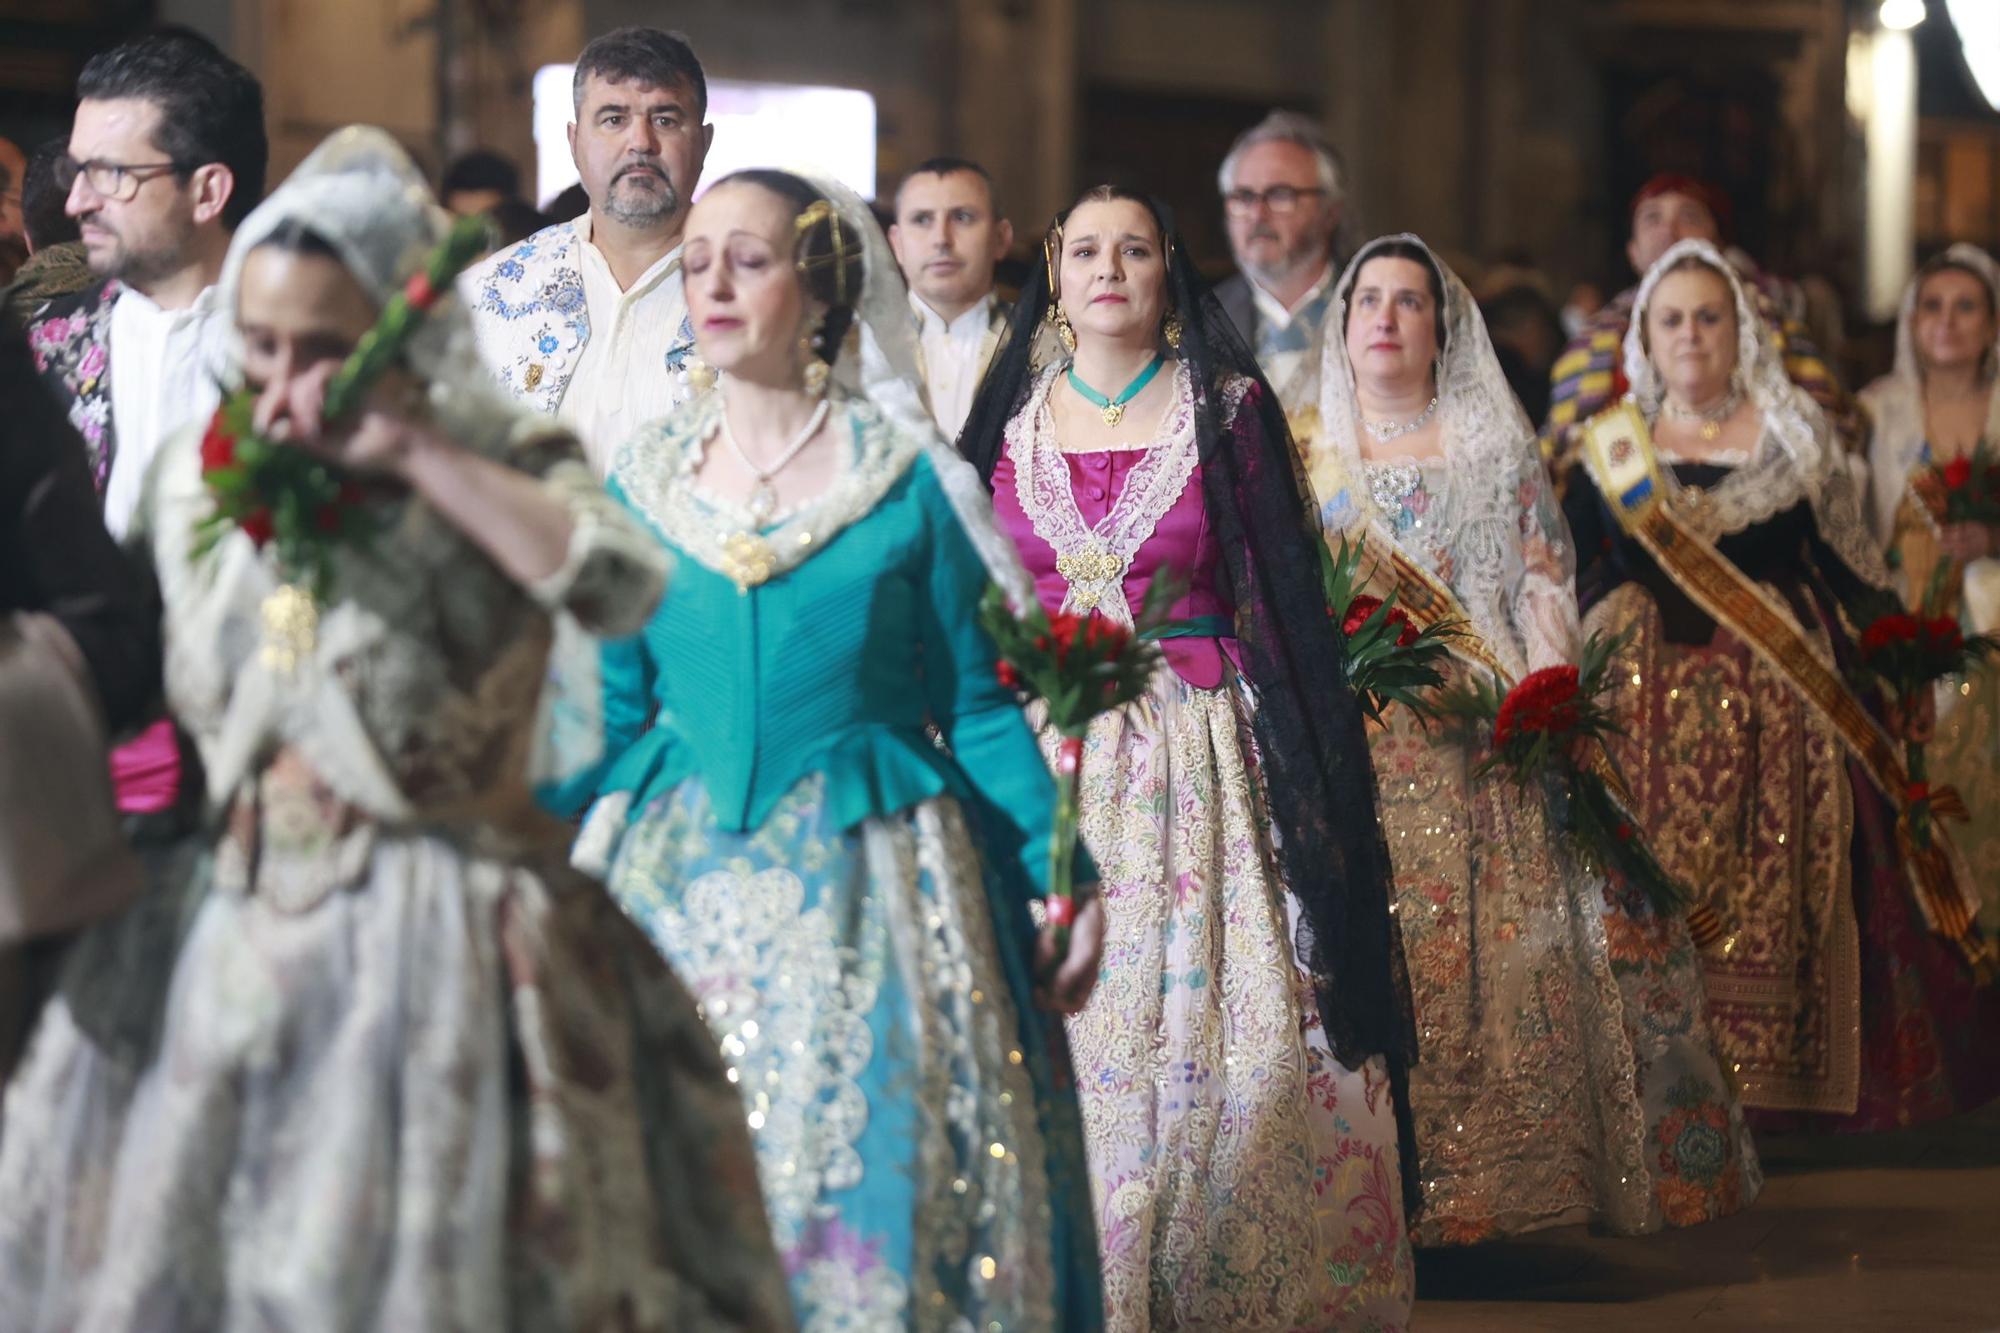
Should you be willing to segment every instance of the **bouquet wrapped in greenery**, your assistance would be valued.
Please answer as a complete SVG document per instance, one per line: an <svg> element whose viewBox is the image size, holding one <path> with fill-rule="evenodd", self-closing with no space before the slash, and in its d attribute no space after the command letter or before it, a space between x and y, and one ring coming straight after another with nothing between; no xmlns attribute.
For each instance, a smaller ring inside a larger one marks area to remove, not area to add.
<svg viewBox="0 0 2000 1333"><path fill-rule="evenodd" d="M1419 629L1392 595L1386 599L1360 591L1369 577L1360 570L1364 549L1342 537L1337 551L1330 551L1322 542L1319 552L1328 614L1340 620L1347 678L1365 714L1379 724L1388 705L1398 702L1426 720L1435 715L1429 692L1443 684L1442 667L1449 653L1449 638L1460 629L1457 621L1442 621Z"/></svg>
<svg viewBox="0 0 2000 1333"><path fill-rule="evenodd" d="M375 527L366 509L367 489L338 465L303 450L258 436L253 425L255 397L247 388L225 396L209 424L201 446L202 478L215 507L196 527L196 555L204 553L229 531L240 529L260 548L275 544L282 578L304 587L314 600L323 602L329 593L336 549L365 538ZM384 309L327 386L322 419L331 424L357 409L377 380L394 364L412 333L452 286L455 277L487 250L490 230L482 218L461 219Z"/></svg>
<svg viewBox="0 0 2000 1333"><path fill-rule="evenodd" d="M1041 699L1047 711L1046 724L1060 736L1054 775L1057 793L1045 911L1060 950L1067 946L1067 929L1074 919L1074 861L1080 821L1078 791L1084 742L1092 721L1143 696L1163 659L1156 640L1174 636L1178 626L1165 615L1182 593L1181 582L1163 568L1151 578L1133 629L1095 615L1049 614L1036 602L1017 614L998 585L990 586L979 608L980 622L999 649L996 673L1002 684L1030 700Z"/></svg>
<svg viewBox="0 0 2000 1333"><path fill-rule="evenodd" d="M1549 788L1558 798L1556 814L1559 830L1587 853L1640 889L1655 910L1671 913L1690 902L1689 892L1661 865L1632 822L1620 778L1605 743L1615 730L1615 719L1600 699L1610 684L1611 661L1630 639L1627 634L1608 639L1594 633L1584 647L1580 664L1551 667L1528 674L1503 695L1486 677L1438 696L1438 711L1467 724L1491 724L1491 753L1473 771L1475 779L1499 771L1521 788Z"/></svg>

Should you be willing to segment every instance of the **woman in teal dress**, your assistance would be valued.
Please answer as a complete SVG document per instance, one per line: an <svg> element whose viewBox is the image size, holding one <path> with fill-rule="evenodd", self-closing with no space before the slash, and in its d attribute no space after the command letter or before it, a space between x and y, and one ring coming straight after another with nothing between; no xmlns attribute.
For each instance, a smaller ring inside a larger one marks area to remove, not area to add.
<svg viewBox="0 0 2000 1333"><path fill-rule="evenodd" d="M1024 604L1030 594L973 473L931 432L917 391L903 284L862 205L843 190L775 172L744 172L716 184L692 210L684 258L698 351L721 383L620 449L608 485L656 531L677 564L672 591L641 636L606 647L597 689L567 681L568 706L595 709L602 753L552 799L573 809L594 797L577 846L697 996L743 1097L778 1247L804 1328L1097 1328L1103 1320L1078 1118L1057 1014L1079 1009L1096 978L1103 919L1094 897L1083 904L1064 955L1034 929L1028 903L1043 892L1054 791L1016 700L995 680L995 649L974 618L981 592L996 578Z"/></svg>

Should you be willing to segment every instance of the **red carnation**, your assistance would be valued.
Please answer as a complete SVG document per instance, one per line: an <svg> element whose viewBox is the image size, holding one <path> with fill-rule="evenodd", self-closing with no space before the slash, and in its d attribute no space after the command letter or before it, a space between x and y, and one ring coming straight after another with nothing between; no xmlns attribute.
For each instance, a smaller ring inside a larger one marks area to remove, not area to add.
<svg viewBox="0 0 2000 1333"><path fill-rule="evenodd" d="M439 293L433 286L425 272L419 271L411 275L406 284L404 290L405 299L414 310L426 313L437 301Z"/></svg>
<svg viewBox="0 0 2000 1333"><path fill-rule="evenodd" d="M1358 632L1371 615L1383 604L1380 598L1367 594L1358 594L1349 603L1344 617L1342 627L1345 635L1351 636Z"/></svg>
<svg viewBox="0 0 2000 1333"><path fill-rule="evenodd" d="M270 510L263 508L259 508L244 516L239 526L260 550L276 535Z"/></svg>
<svg viewBox="0 0 2000 1333"><path fill-rule="evenodd" d="M1002 686L1011 690L1020 688L1021 683L1019 675L1013 664L1005 658L1000 658L995 665L995 671L996 677Z"/></svg>
<svg viewBox="0 0 2000 1333"><path fill-rule="evenodd" d="M1919 622L1912 614L1898 612L1879 617L1862 632L1860 646L1864 654L1874 654L1897 644L1915 642L1920 632Z"/></svg>
<svg viewBox="0 0 2000 1333"><path fill-rule="evenodd" d="M211 421L201 443L200 453L203 472L214 471L232 466L235 461L235 438L225 426L223 410L218 409Z"/></svg>
<svg viewBox="0 0 2000 1333"><path fill-rule="evenodd" d="M1058 662L1064 659L1076 640L1085 623L1083 618L1071 613L1059 613L1050 619L1050 636ZM1037 647L1043 646L1038 642Z"/></svg>
<svg viewBox="0 0 2000 1333"><path fill-rule="evenodd" d="M1523 678L1502 700L1495 725L1494 742L1498 747L1521 733L1565 733L1575 728L1580 720L1577 702L1579 690L1579 670L1573 664L1538 670Z"/></svg>
<svg viewBox="0 0 2000 1333"><path fill-rule="evenodd" d="M1403 609L1399 607L1392 607L1386 617L1387 623L1398 627L1396 643L1400 647L1407 647L1413 644L1419 636L1419 632Z"/></svg>
<svg viewBox="0 0 2000 1333"><path fill-rule="evenodd" d="M1946 654L1957 654L1963 647L1963 635L1956 621L1950 617L1929 618L1924 622L1922 631L1926 650L1933 653Z"/></svg>
<svg viewBox="0 0 2000 1333"><path fill-rule="evenodd" d="M1950 490L1959 490L1965 488L1971 479L1972 467L1970 460L1960 456L1943 465L1941 472L1943 482Z"/></svg>

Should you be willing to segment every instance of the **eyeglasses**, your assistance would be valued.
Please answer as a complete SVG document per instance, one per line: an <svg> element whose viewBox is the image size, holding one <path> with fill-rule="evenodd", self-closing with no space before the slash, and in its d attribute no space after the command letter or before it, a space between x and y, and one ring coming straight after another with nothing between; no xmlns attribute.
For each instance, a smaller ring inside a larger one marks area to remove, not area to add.
<svg viewBox="0 0 2000 1333"><path fill-rule="evenodd" d="M130 201L146 181L158 176L187 169L186 164L173 161L149 164L115 163L97 159L81 162L65 154L54 161L52 167L56 184L67 193L79 175L83 176L93 193L108 201L121 203Z"/></svg>
<svg viewBox="0 0 2000 1333"><path fill-rule="evenodd" d="M1223 196L1226 212L1238 216L1250 216L1256 212L1260 204L1274 214L1281 215L1292 213L1304 197L1322 195L1326 191L1319 187L1296 187L1278 184L1261 192L1247 189L1233 189Z"/></svg>

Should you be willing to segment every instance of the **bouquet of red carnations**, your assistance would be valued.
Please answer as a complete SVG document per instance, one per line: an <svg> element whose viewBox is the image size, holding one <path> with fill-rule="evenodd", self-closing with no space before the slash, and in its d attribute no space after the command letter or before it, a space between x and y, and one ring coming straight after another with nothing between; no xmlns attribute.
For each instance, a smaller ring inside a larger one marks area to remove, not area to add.
<svg viewBox="0 0 2000 1333"><path fill-rule="evenodd" d="M1990 442L1981 440L1970 455L1927 466L1912 478L1912 488L1941 525L1968 522L2000 526L2000 457Z"/></svg>
<svg viewBox="0 0 2000 1333"><path fill-rule="evenodd" d="M1862 669L1881 684L1905 719L1913 718L1936 683L1950 676L1964 673L1977 661L2000 652L2000 638L1990 635L1966 637L1952 617L1898 611L1878 617L1862 631L1858 646ZM1951 787L1930 788L1924 743L1906 732L1904 738L1911 839L1919 850L1928 850L1932 845L1935 819L1969 817L1961 796Z"/></svg>
<svg viewBox="0 0 2000 1333"><path fill-rule="evenodd" d="M1369 579L1360 569L1364 549L1342 537L1337 553L1320 544L1322 579L1329 615L1340 618L1347 678L1365 714L1379 724L1389 704L1399 702L1424 719L1435 715L1427 692L1443 684L1442 666L1449 652L1448 639L1459 630L1459 621L1443 621L1419 628L1391 594L1387 600L1359 590Z"/></svg>
<svg viewBox="0 0 2000 1333"><path fill-rule="evenodd" d="M1174 629L1165 614L1181 594L1181 583L1162 569L1151 578L1133 629L1096 615L1049 614L1036 602L1017 614L998 585L990 586L979 608L980 622L1000 650L995 672L1003 685L1046 706L1046 724L1060 735L1054 775L1058 799L1050 845L1049 886L1045 901L1045 921L1056 928L1057 949L1066 948L1068 927L1074 919L1074 860L1080 820L1078 792L1084 741L1093 720L1143 696L1163 658L1155 640Z"/></svg>
<svg viewBox="0 0 2000 1333"><path fill-rule="evenodd" d="M1611 662L1630 637L1593 634L1583 648L1580 664L1546 668L1528 674L1504 694L1485 676L1438 696L1437 711L1467 724L1491 724L1491 754L1472 771L1475 779L1500 771L1522 788L1543 787L1556 797L1557 828L1588 854L1638 888L1657 911L1676 911L1691 900L1688 891L1662 866L1635 827L1621 791L1625 787L1605 744L1617 724L1601 697L1610 684Z"/></svg>
<svg viewBox="0 0 2000 1333"><path fill-rule="evenodd" d="M369 491L341 467L306 451L260 437L253 427L255 396L248 388L224 395L201 444L202 478L215 507L196 527L195 555L204 554L231 530L241 529L259 549L275 544L281 573L288 583L301 583L316 601L324 601L331 586L334 551L371 533L375 525L365 505ZM327 385L321 418L330 424L358 407L371 387L395 361L412 333L461 272L489 248L489 227L481 217L461 219L385 309Z"/></svg>

